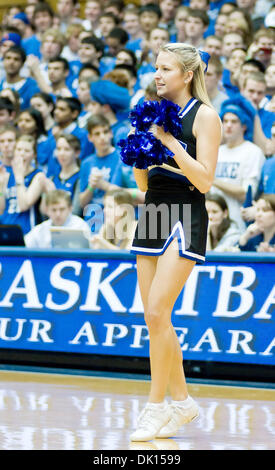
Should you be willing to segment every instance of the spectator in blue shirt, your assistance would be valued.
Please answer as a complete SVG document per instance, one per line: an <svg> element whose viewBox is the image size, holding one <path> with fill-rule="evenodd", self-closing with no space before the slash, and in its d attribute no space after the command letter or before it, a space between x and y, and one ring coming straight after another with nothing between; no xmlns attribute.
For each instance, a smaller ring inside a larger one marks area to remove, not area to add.
<svg viewBox="0 0 275 470"><path fill-rule="evenodd" d="M103 208L104 204L103 199L106 191L111 183L115 183L114 176L120 163L120 157L119 153L112 145L112 133L110 125L107 119L102 114L96 114L89 119L87 126L89 134L89 139L93 142L95 149L95 153L81 163L80 170L80 193L79 198L80 204L83 210L84 219L89 223L93 232L97 233L103 221Z"/></svg>
<svg viewBox="0 0 275 470"><path fill-rule="evenodd" d="M60 133L73 134L80 140L81 144L81 148L80 157L81 160L91 154L94 148L92 143L88 140L88 133L86 129L80 128L77 124L77 120L79 115L81 111L81 105L80 101L76 98L72 97L65 97L59 98L58 96L56 103L54 111L54 117L56 124L51 131L56 138Z"/></svg>
<svg viewBox="0 0 275 470"><path fill-rule="evenodd" d="M45 129L42 114L36 109L31 107L27 109L20 112L17 123L20 133L30 135L36 140L36 154L37 162L39 167L46 167L48 163L48 159L53 152L55 147L55 141L52 135L47 133Z"/></svg>
<svg viewBox="0 0 275 470"><path fill-rule="evenodd" d="M32 23L35 31L34 35L28 38L24 39L22 45L27 55L31 54L41 58L41 51L40 51L42 36L45 31L52 27L53 23L54 15L52 8L48 4L43 2L39 2L35 7L32 19Z"/></svg>
<svg viewBox="0 0 275 470"><path fill-rule="evenodd" d="M29 107L31 97L35 93L39 92L40 90L37 83L34 79L30 77L24 78L19 74L24 64L26 59L26 55L24 49L18 46L13 46L4 53L4 67L6 75L5 79L1 80L0 85L0 90L7 88L15 89L20 95L21 109L25 109Z"/></svg>

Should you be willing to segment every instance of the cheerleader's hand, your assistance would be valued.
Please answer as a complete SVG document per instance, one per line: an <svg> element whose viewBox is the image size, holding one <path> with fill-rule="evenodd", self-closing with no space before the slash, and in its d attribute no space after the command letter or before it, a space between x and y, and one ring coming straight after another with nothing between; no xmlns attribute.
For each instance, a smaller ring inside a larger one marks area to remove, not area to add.
<svg viewBox="0 0 275 470"><path fill-rule="evenodd" d="M169 132L165 132L162 126L159 126L155 124L154 124L149 128L149 132L153 134L155 138L156 138L161 141L162 144L167 147L169 146L169 144L173 138L172 134Z"/></svg>

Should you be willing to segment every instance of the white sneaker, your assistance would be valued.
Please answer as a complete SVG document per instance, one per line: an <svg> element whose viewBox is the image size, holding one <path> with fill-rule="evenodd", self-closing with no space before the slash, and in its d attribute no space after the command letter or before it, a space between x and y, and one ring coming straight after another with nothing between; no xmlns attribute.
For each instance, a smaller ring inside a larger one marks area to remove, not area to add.
<svg viewBox="0 0 275 470"><path fill-rule="evenodd" d="M166 402L163 408L152 406L149 402L142 411L138 419L138 426L136 431L130 435L131 441L148 441L154 439L157 435L162 427L164 427L169 421L171 417L171 408Z"/></svg>
<svg viewBox="0 0 275 470"><path fill-rule="evenodd" d="M190 406L185 408L173 403L170 405L171 411L171 418L167 425L163 426L156 436L158 438L166 438L175 436L181 426L194 420L199 416L199 410L198 406L194 400L190 396L189 398L190 402Z"/></svg>

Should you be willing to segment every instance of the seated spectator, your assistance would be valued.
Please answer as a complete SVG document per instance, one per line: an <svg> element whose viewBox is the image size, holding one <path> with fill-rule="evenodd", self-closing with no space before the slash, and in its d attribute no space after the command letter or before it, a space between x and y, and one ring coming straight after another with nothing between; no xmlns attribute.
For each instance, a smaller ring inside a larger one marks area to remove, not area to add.
<svg viewBox="0 0 275 470"><path fill-rule="evenodd" d="M150 34L152 30L158 27L161 17L161 11L159 5L153 3L153 2L151 3L140 6L142 7L139 10L139 20L142 34L145 39L149 39ZM142 45L143 50L145 46L144 42Z"/></svg>
<svg viewBox="0 0 275 470"><path fill-rule="evenodd" d="M34 77L42 91L49 93L50 91L47 87L47 85L50 85L50 80L48 74L49 61L61 55L63 48L65 44L65 36L56 28L50 28L43 33L41 40L41 51L40 58L32 54L28 55L26 63L29 69L30 74Z"/></svg>
<svg viewBox="0 0 275 470"><path fill-rule="evenodd" d="M74 13L75 7L78 2L78 0L57 0L56 7L57 12L59 20L59 26L62 33L65 33L69 25L74 22L75 23L81 22L80 18L75 18Z"/></svg>
<svg viewBox="0 0 275 470"><path fill-rule="evenodd" d="M192 45L197 48L203 49L205 41L204 39L204 35L209 25L209 19L208 15L205 10L193 9L190 8L188 14L185 25L186 41L187 43Z"/></svg>
<svg viewBox="0 0 275 470"><path fill-rule="evenodd" d="M62 189L69 192L72 202L72 212L77 215L80 215L81 211L79 204L80 164L78 159L81 148L79 139L73 135L60 134L56 142L56 157L60 167L60 172L51 178L56 189Z"/></svg>
<svg viewBox="0 0 275 470"><path fill-rule="evenodd" d="M35 33L30 38L24 39L22 45L27 55L34 55L41 59L41 49L40 51L42 36L45 32L47 30L53 26L54 13L52 9L48 3L40 2L34 7L32 22Z"/></svg>
<svg viewBox="0 0 275 470"><path fill-rule="evenodd" d="M130 107L131 109L138 103L140 99L144 96L145 90L139 87L139 83L137 77L137 72L135 67L125 64L121 63L117 65L116 65L114 69L115 70L122 70L127 74L128 80L128 86L127 86L131 99L130 103Z"/></svg>
<svg viewBox="0 0 275 470"><path fill-rule="evenodd" d="M258 189L258 194L275 194L275 155L272 156L268 158L267 158L262 168L261 176ZM274 123L271 130L271 138L274 143L275 141L275 123Z"/></svg>
<svg viewBox="0 0 275 470"><path fill-rule="evenodd" d="M69 76L70 71L69 66L69 62L64 58L58 55L57 57L50 59L48 63L48 74L49 84L45 84L44 87L39 81L37 76L36 78L41 90L51 95L55 102L57 97L72 97L72 90L67 86L66 81Z"/></svg>
<svg viewBox="0 0 275 470"><path fill-rule="evenodd" d="M14 126L10 124L5 125L0 127L0 167L4 166L10 168L11 168L12 160L14 156L14 152L16 141L18 135L18 131Z"/></svg>
<svg viewBox="0 0 275 470"><path fill-rule="evenodd" d="M272 51L274 47L275 43L275 36L273 28L262 28L254 34L254 41L250 45L248 51L248 56L257 60L261 62L266 69L271 63L272 55Z"/></svg>
<svg viewBox="0 0 275 470"><path fill-rule="evenodd" d="M0 127L1 127L6 124L14 122L16 115L15 107L13 103L11 102L9 98L1 97L0 98Z"/></svg>
<svg viewBox="0 0 275 470"><path fill-rule="evenodd" d="M104 197L104 222L98 234L92 235L91 244L92 248L100 249L122 250L120 249L130 250L136 226L134 209L132 205L132 199L129 193L120 189L116 189L107 192Z"/></svg>
<svg viewBox="0 0 275 470"><path fill-rule="evenodd" d="M79 59L78 51L80 43L80 36L81 32L85 31L85 29L82 24L76 23L74 24L70 24L66 30L65 35L66 43L62 51L61 56L65 58L69 62L74 61L78 61Z"/></svg>
<svg viewBox="0 0 275 470"><path fill-rule="evenodd" d="M239 88L239 78L241 73L241 69L246 59L246 53L245 49L241 48L233 49L225 65L223 75L223 81L226 91L230 97L232 93L239 93L240 89ZM225 77L227 73L227 78Z"/></svg>
<svg viewBox="0 0 275 470"><path fill-rule="evenodd" d="M270 111L273 109L269 109L269 104L272 98L275 94L275 64L271 64L266 68L265 73L266 91L266 95L264 99L260 104L260 107L263 107L268 110Z"/></svg>
<svg viewBox="0 0 275 470"><path fill-rule="evenodd" d="M226 14L219 12L216 19L214 29L214 35L222 39L225 33L225 26L228 18L227 14Z"/></svg>
<svg viewBox="0 0 275 470"><path fill-rule="evenodd" d="M260 107L262 101L266 95L266 87L265 76L260 72L254 73L249 75L245 78L241 89L241 93L255 108L259 117L262 129L264 134L266 138L270 139L271 135L271 128L275 120L275 113L266 110Z"/></svg>
<svg viewBox="0 0 275 470"><path fill-rule="evenodd" d="M56 139L60 133L72 134L76 136L80 141L81 145L81 150L79 158L82 160L83 159L92 153L94 147L88 138L88 133L86 129L78 127L77 122L78 117L81 111L81 105L80 101L76 98L72 97L65 97L63 98L57 98L57 99L54 111L54 115L55 125L52 129L52 133Z"/></svg>
<svg viewBox="0 0 275 470"><path fill-rule="evenodd" d="M139 17L139 10L135 7L129 6L124 9L124 14L123 18L122 25L129 35L129 39L126 46L128 49L135 53L135 54L139 59L143 47L143 43L145 36L141 29Z"/></svg>
<svg viewBox="0 0 275 470"><path fill-rule="evenodd" d="M21 47L17 46L13 46L4 53L4 67L6 75L6 78L0 82L0 91L6 88L14 89L19 93L20 97L21 105L21 109L25 109L29 107L31 96L35 93L40 91L37 83L34 79L30 77L24 78L21 77L20 72L24 64L26 59L26 55L24 51Z"/></svg>
<svg viewBox="0 0 275 470"><path fill-rule="evenodd" d="M216 55L210 58L208 65L208 68L205 74L205 82L208 95L213 106L219 114L220 112L221 106L224 101L228 99L228 97L221 89L221 80L223 69L222 63Z"/></svg>
<svg viewBox="0 0 275 470"><path fill-rule="evenodd" d="M90 234L90 229L86 222L79 216L72 214L72 201L68 192L60 189L56 189L48 192L45 196L44 201L46 212L48 219L32 228L28 233L26 233L24 238L26 247L31 248L51 248L52 244L50 228L53 227L65 227L78 229L82 230L89 238Z"/></svg>
<svg viewBox="0 0 275 470"><path fill-rule="evenodd" d="M44 127L47 133L51 130L54 125L53 113L54 107L54 100L49 94L42 92L33 95L30 102L32 108L34 108L40 112L42 116L44 124Z"/></svg>
<svg viewBox="0 0 275 470"><path fill-rule="evenodd" d="M93 103L90 91L91 84L93 80L94 79L86 79L85 77L78 80L77 95L78 98L82 105L82 109L79 115L78 120L78 126L81 128L86 128L86 127L88 120L92 115L94 111Z"/></svg>
<svg viewBox="0 0 275 470"><path fill-rule="evenodd" d="M20 111L20 96L18 92L17 91L10 88L6 88L0 91L0 97L7 98L13 103L15 114L14 120L16 123L16 120Z"/></svg>
<svg viewBox="0 0 275 470"><path fill-rule="evenodd" d="M24 234L30 231L33 226L40 222L41 216L39 209L40 197L45 190L46 182L46 175L34 165L35 159L35 139L29 135L22 135L17 140L15 147L14 154L8 179L3 186L3 179L7 170L1 172L2 182L0 208L1 222L4 224L15 224L20 225Z"/></svg>
<svg viewBox="0 0 275 470"><path fill-rule="evenodd" d="M229 17L226 23L225 28L225 34L231 33L235 33L240 34L243 38L244 44L246 48L250 44L251 40L251 32L249 28L249 24L247 23L246 19L242 18L232 19Z"/></svg>
<svg viewBox="0 0 275 470"><path fill-rule="evenodd" d="M263 25L264 21L264 17L263 10L261 10L261 13L255 10L255 0L236 0L237 7L241 9L244 9L250 16L252 20L252 25L254 33L256 31Z"/></svg>
<svg viewBox="0 0 275 470"><path fill-rule="evenodd" d="M167 30L161 27L158 27L151 29L148 39L148 47L146 52L142 55L141 60L141 64L138 70L138 81L141 88L145 89L147 85L151 82L154 77L155 71L156 71L155 66L156 59L159 52L161 46L168 42L169 42L169 34Z"/></svg>
<svg viewBox="0 0 275 470"><path fill-rule="evenodd" d="M22 39L25 39L32 36L33 35L33 31L29 20L27 16L24 12L20 12L20 13L15 14L10 21L9 25L16 27L20 32Z"/></svg>
<svg viewBox="0 0 275 470"><path fill-rule="evenodd" d="M205 39L204 50L210 54L211 58L215 56L219 58L221 57L222 53L222 39L219 37L214 35L210 35Z"/></svg>
<svg viewBox="0 0 275 470"><path fill-rule="evenodd" d="M103 56L104 50L104 42L100 39L94 36L86 36L80 40L79 48L78 50L79 60L75 61L72 61L70 65L72 73L76 76L78 76L80 71L84 65L92 65L98 69L101 77L106 72L106 68L105 64L101 60ZM73 86L76 87L76 85Z"/></svg>
<svg viewBox="0 0 275 470"><path fill-rule="evenodd" d="M55 141L52 134L48 134L44 127L44 123L42 115L37 109L31 107L20 112L18 117L17 124L19 130L21 134L26 134L31 136L35 139L36 143L36 157L39 167L43 167L47 166L50 157L54 150L55 146Z"/></svg>
<svg viewBox="0 0 275 470"><path fill-rule="evenodd" d="M1 33L0 48L0 81L5 79L6 75L3 60L5 52L11 47L14 46L20 46L21 44L21 37L19 33L11 32Z"/></svg>
<svg viewBox="0 0 275 470"><path fill-rule="evenodd" d="M241 251L252 251L265 252L274 251L275 245L275 194L265 194L260 197L256 203L256 207L255 222L249 225L246 230L241 236L239 240L239 247Z"/></svg>
<svg viewBox="0 0 275 470"><path fill-rule="evenodd" d="M250 44L252 42L253 38L253 28L250 14L246 11L243 9L238 7L234 9L228 14L228 20L227 25L229 21L241 20L240 19L244 21L246 25L246 30L245 34L247 35L246 40L246 44Z"/></svg>
<svg viewBox="0 0 275 470"><path fill-rule="evenodd" d="M211 250L220 252L229 251L235 246L239 239L241 234L240 230L238 228L236 223L230 219L229 214L228 207L224 198L217 194L208 194L206 197L206 207L209 220L207 242L207 250Z"/></svg>
<svg viewBox="0 0 275 470"><path fill-rule="evenodd" d="M129 37L128 33L122 28L117 26L116 27L112 29L108 35L105 40L105 42L107 46L107 55L114 58L126 45L127 42L129 38Z"/></svg>
<svg viewBox="0 0 275 470"><path fill-rule="evenodd" d="M89 134L89 138L94 145L95 149L95 153L81 163L80 170L80 193L79 197L80 205L83 210L84 220L91 220L91 212L96 208L100 213L96 213L92 229L96 233L98 232L102 221L101 217L101 210L103 207L103 198L105 193L109 188L107 186L111 183L117 183L114 179L118 166L120 166L120 156L118 152L112 145L112 132L109 122L106 117L100 114L96 114L89 119L87 126Z"/></svg>
<svg viewBox="0 0 275 470"><path fill-rule="evenodd" d="M85 30L95 32L96 34L98 27L99 23L99 18L102 12L102 6L100 0L87 0L85 4L84 11L84 18L85 18L82 23Z"/></svg>
<svg viewBox="0 0 275 470"><path fill-rule="evenodd" d="M96 34L97 37L104 41L112 29L116 27L119 23L119 19L111 12L105 12L103 11L100 15L98 21L98 26Z"/></svg>
<svg viewBox="0 0 275 470"><path fill-rule="evenodd" d="M226 66L226 63L234 49L246 49L246 47L243 36L239 33L233 32L235 33L230 32L232 33L225 33L223 37L222 50L222 55L221 59L223 63L224 66Z"/></svg>
<svg viewBox="0 0 275 470"><path fill-rule="evenodd" d="M177 8L177 3L172 0L160 0L159 5L161 12L161 16L160 20L159 25L164 27L165 28L169 31L169 35L174 28L174 21Z"/></svg>
<svg viewBox="0 0 275 470"><path fill-rule="evenodd" d="M220 145L215 177L210 193L217 193L224 197L228 206L230 217L237 223L238 227L242 232L245 228L245 224L241 216L240 209L245 199L248 186L251 185L254 198L260 178L261 170L265 160L264 155L260 148L251 142L245 139L244 135L246 131L251 125L250 118L247 113L241 102L237 104L230 100L223 102L220 116L221 116L223 123L224 144Z"/></svg>
<svg viewBox="0 0 275 470"><path fill-rule="evenodd" d="M128 89L126 87L122 87L110 80L104 80L100 80L91 83L91 91L92 101L98 102L98 109L97 113L102 113L108 120L112 130L114 146L116 146L120 139L126 138L130 130L130 123L128 118L130 103L130 97ZM114 80L114 74L112 74L112 80Z"/></svg>

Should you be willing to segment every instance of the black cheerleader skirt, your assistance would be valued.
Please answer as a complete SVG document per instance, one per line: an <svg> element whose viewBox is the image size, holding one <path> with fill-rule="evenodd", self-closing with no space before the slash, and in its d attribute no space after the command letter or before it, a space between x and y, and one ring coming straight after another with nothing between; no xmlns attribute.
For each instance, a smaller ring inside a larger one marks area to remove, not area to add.
<svg viewBox="0 0 275 470"><path fill-rule="evenodd" d="M159 173L148 180L148 188L145 198L145 203L141 210L132 245L131 252L138 255L155 256L159 256L163 254L168 246L175 238L178 240L179 256L193 260L200 264L205 261L205 256L207 237L208 216L205 205L205 196L187 181L187 183L182 183L181 179L171 178L159 174Z"/></svg>

